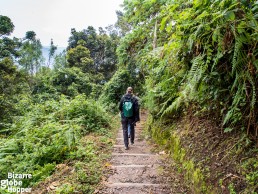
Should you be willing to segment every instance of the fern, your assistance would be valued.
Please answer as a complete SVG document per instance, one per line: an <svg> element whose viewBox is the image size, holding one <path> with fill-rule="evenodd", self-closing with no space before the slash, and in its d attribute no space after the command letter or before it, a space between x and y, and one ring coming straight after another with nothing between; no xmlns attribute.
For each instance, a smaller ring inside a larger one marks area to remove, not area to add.
<svg viewBox="0 0 258 194"><path fill-rule="evenodd" d="M178 110L181 106L184 101L184 96L182 95L177 98L175 100L170 106L168 106L161 116L162 117L165 115L170 114L176 111L178 111Z"/></svg>
<svg viewBox="0 0 258 194"><path fill-rule="evenodd" d="M252 88L252 98L250 103L252 111L255 107L256 101L256 88L255 83L252 77L249 72L244 73L246 74L246 77L251 84Z"/></svg>
<svg viewBox="0 0 258 194"><path fill-rule="evenodd" d="M236 37L234 51L233 59L232 64L232 73L239 72L241 72L243 69L244 65L248 64L247 63L246 57L246 53L244 53L243 46L244 42L245 43L247 39L243 34L241 35Z"/></svg>

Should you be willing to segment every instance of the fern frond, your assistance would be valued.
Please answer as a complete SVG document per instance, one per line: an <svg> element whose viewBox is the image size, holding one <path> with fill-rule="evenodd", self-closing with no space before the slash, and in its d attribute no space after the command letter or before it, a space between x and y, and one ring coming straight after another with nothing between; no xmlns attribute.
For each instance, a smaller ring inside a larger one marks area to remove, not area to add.
<svg viewBox="0 0 258 194"><path fill-rule="evenodd" d="M255 83L252 77L249 72L246 72L246 75L248 80L251 84L252 88L252 98L250 103L251 105L251 109L254 109L255 108L256 100L256 90Z"/></svg>
<svg viewBox="0 0 258 194"><path fill-rule="evenodd" d="M168 109L165 107L167 107L169 102L174 98L174 96L170 96L168 99L168 100L165 101L162 105L162 107L158 114L158 115L162 114L163 115L165 109Z"/></svg>
<svg viewBox="0 0 258 194"><path fill-rule="evenodd" d="M235 78L231 88L231 92L236 88L239 86L240 81L240 77L239 73L236 73L235 76Z"/></svg>
<svg viewBox="0 0 258 194"><path fill-rule="evenodd" d="M161 116L162 118L165 114L166 115L173 113L175 111L177 111L183 102L184 101L184 97L182 95L177 98L175 100L171 105L167 108L166 109Z"/></svg>
<svg viewBox="0 0 258 194"><path fill-rule="evenodd" d="M241 72L244 66L247 62L246 54L243 49L243 44L247 41L247 37L244 35L242 34L236 37L234 51L232 63L232 73L239 72Z"/></svg>
<svg viewBox="0 0 258 194"><path fill-rule="evenodd" d="M194 58L191 62L192 62L192 65L188 75L188 79L192 79L194 77L198 78L200 76L196 76L198 77L195 76L200 74L199 70L203 68L200 68L205 64L204 61L204 55L198 55L198 56Z"/></svg>

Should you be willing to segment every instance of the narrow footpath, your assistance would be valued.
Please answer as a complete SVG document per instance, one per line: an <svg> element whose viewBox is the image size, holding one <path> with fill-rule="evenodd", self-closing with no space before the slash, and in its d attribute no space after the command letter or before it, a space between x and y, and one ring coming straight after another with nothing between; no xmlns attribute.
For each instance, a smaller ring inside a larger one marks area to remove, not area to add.
<svg viewBox="0 0 258 194"><path fill-rule="evenodd" d="M116 145L114 145L112 156L110 161L110 172L105 182L104 188L97 193L108 194L163 194L180 193L183 191L178 188L178 183L179 182L175 181L176 184L171 185L171 181L175 180L175 178L167 177L164 173L164 160L165 160L163 152L157 153L152 152L153 146L147 141L142 138L143 125L146 119L146 115L142 113L141 118L141 122L137 124L135 131L135 141L134 145L129 145L129 150L124 149L122 128L120 128L117 135L116 141Z"/></svg>

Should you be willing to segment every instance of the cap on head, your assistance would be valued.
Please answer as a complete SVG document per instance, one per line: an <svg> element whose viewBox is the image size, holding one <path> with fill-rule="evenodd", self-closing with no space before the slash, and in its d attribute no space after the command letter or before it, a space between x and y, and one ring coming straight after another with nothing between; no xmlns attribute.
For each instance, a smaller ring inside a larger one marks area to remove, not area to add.
<svg viewBox="0 0 258 194"><path fill-rule="evenodd" d="M133 92L133 88L132 87L128 87L127 89L127 93L131 93L130 94Z"/></svg>

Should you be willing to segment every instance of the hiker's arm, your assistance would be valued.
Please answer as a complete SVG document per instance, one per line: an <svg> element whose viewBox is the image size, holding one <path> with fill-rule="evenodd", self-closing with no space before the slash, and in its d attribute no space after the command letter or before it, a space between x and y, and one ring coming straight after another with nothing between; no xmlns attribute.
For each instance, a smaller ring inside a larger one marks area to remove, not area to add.
<svg viewBox="0 0 258 194"><path fill-rule="evenodd" d="M119 108L120 112L122 111L123 99L123 97L122 97L119 104Z"/></svg>
<svg viewBox="0 0 258 194"><path fill-rule="evenodd" d="M139 112L139 106L137 98L135 101L135 123L139 121L140 121Z"/></svg>

